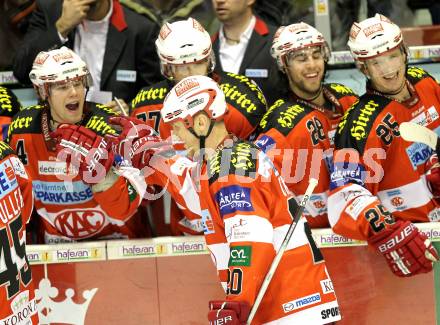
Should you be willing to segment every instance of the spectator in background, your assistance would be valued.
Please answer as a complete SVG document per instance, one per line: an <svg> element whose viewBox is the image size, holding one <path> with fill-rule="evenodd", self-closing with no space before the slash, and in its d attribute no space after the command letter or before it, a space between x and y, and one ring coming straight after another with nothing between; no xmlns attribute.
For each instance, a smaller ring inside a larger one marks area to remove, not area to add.
<svg viewBox="0 0 440 325"><path fill-rule="evenodd" d="M157 35L158 29L154 23L121 5L118 0L38 0L36 9L31 18L30 25L22 45L18 50L14 63L14 74L21 83L29 83L28 76L35 58L39 52L59 48L64 45L74 50L88 64L93 80L94 86L90 88L87 99L92 101L106 104L113 108L117 106L113 99L115 97L128 101L134 97L137 91L143 87L157 81L160 75L158 60L154 50L154 40Z"/></svg>
<svg viewBox="0 0 440 325"><path fill-rule="evenodd" d="M40 105L28 107L16 114L9 128L8 141L26 167L33 180L33 188L35 196L34 205L39 217L39 240L48 244L52 243L109 238L133 238L145 235L145 229L135 213L140 201L139 195L140 191L134 188L134 180L128 176L120 168L117 172L109 162L111 157L104 156L95 149L103 146L100 136L117 132L107 124L108 118L113 115L109 108L92 102L86 102L85 98L91 79L85 62L71 50L65 47L45 52L41 52L37 55L30 76L39 97ZM59 130L63 133L72 137L69 143L75 148L81 148L86 158L73 156L69 164L55 153L55 141L50 133L66 122L70 126ZM97 141L87 142L84 136L76 132L79 124L86 128L88 137ZM87 153L95 154L91 158Z"/></svg>
<svg viewBox="0 0 440 325"><path fill-rule="evenodd" d="M122 4L142 15L147 17L152 20L160 27L166 22L170 23L191 17L200 22L209 33L214 32L218 27L218 22L215 18L210 0L120 0L121 4Z"/></svg>
<svg viewBox="0 0 440 325"><path fill-rule="evenodd" d="M348 33L352 24L358 18L361 5L361 0L328 0L331 29L331 34L332 40L331 44L332 50L348 50L346 45L348 38ZM398 23L403 26L410 26L413 21L413 16L405 2L407 0L391 0L387 1L379 0L367 0L367 16L372 17L376 13L380 13L386 15ZM282 19L287 20L287 25L301 21L313 26L315 25L314 16L314 0L284 0L290 3L290 7L295 10L286 10L287 17Z"/></svg>
<svg viewBox="0 0 440 325"><path fill-rule="evenodd" d="M35 7L35 0L3 0L0 5L0 30L0 49L2 49L2 54L0 57L0 71L7 70L12 70L13 63L13 59L17 50L21 43L27 28L30 14Z"/></svg>
<svg viewBox="0 0 440 325"><path fill-rule="evenodd" d="M410 9L414 11L414 10L423 9L428 9L430 13L433 25L440 24L440 3L436 0L407 0L407 4Z"/></svg>
<svg viewBox="0 0 440 325"><path fill-rule="evenodd" d="M276 99L280 97L281 89L278 85L282 77L274 61L270 55L270 49L272 40L276 30L275 26L269 25L253 14L253 8L254 0L212 0L217 17L222 22L219 32L213 36L213 47L216 58L216 71L220 71L231 72L244 75L254 80L262 90L266 98L270 106Z"/></svg>

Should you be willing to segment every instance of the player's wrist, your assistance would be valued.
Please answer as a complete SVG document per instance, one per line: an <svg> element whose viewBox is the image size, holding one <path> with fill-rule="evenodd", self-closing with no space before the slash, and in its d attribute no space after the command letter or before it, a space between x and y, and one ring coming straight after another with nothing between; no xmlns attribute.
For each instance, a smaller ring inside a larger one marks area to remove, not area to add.
<svg viewBox="0 0 440 325"><path fill-rule="evenodd" d="M58 32L63 38L67 38L67 37L70 32L74 27L64 21L63 17L60 17L56 22L55 26Z"/></svg>

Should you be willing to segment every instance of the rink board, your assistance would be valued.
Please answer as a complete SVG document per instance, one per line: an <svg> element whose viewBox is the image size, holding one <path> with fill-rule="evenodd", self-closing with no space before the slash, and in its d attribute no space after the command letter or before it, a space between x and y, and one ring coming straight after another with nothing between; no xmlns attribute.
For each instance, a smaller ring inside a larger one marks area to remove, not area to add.
<svg viewBox="0 0 440 325"><path fill-rule="evenodd" d="M215 271L202 237L164 237L148 240L115 241L57 245L28 245L28 256L32 264L34 283L38 289L41 278L49 279L51 286L58 289L58 295L53 294L54 307L63 306L63 314L74 319L85 313L85 324L187 324L191 325L206 324L207 303L211 299L220 299L224 296L216 278ZM361 242L349 240L334 234L329 230L314 231L315 242L322 248L340 305L343 319L339 324L436 324L435 282L439 286L440 267L436 265L437 271L407 279L399 279L389 271L383 259ZM439 229L432 229L433 223L419 225L432 239L440 244L440 224L433 224ZM76 290L72 300L80 306L67 305L65 291L70 288ZM83 292L95 288L96 292L87 305ZM50 322L60 322L59 318Z"/></svg>

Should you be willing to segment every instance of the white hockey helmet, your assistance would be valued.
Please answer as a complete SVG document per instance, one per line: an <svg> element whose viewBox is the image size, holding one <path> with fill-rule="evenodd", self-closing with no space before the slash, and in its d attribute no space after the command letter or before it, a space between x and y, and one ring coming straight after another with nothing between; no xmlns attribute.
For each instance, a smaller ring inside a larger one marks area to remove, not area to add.
<svg viewBox="0 0 440 325"><path fill-rule="evenodd" d="M40 97L45 100L49 94L49 86L53 84L61 83L74 80L84 80L84 87L90 87L92 83L92 80L86 64L77 54L68 48L63 46L61 48L49 51L43 51L38 54L35 59L29 76L34 86L38 91Z"/></svg>
<svg viewBox="0 0 440 325"><path fill-rule="evenodd" d="M187 128L193 127L193 118L197 113L204 111L213 120L221 120L227 111L227 106L224 93L213 79L205 76L191 76L183 79L174 86L165 99L161 113L164 123L169 123L179 120L183 121Z"/></svg>
<svg viewBox="0 0 440 325"><path fill-rule="evenodd" d="M403 37L400 28L386 17L380 14L376 14L375 16L353 24L350 30L348 45L351 53L355 61L363 61L377 56L392 50L403 44Z"/></svg>
<svg viewBox="0 0 440 325"><path fill-rule="evenodd" d="M161 73L167 78L173 78L166 66L170 65L179 65L199 62L208 58L210 59L209 69L208 73L212 72L215 66L215 58L213 54L210 35L196 19L190 17L186 20L177 21L172 23L166 23L162 26L158 37L155 43L157 52L161 62Z"/></svg>
<svg viewBox="0 0 440 325"><path fill-rule="evenodd" d="M315 28L303 22L279 27L274 36L271 49L271 55L276 61L279 69L283 71L287 65L287 56L289 53L309 47L317 46L321 46L324 52L324 60L327 62L330 56L330 49L322 34Z"/></svg>

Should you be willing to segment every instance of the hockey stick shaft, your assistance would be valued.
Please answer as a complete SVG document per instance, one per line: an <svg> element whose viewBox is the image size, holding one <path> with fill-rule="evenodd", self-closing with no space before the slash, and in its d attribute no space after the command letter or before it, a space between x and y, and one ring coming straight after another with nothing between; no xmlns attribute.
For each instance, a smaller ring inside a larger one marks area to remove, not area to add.
<svg viewBox="0 0 440 325"><path fill-rule="evenodd" d="M262 300L269 285L283 255L292 236L292 235L309 199L313 192L318 182L316 179L312 178L309 180L309 184L301 202L297 210L293 216L292 215L293 220L289 227L285 237L263 281L254 303L251 310L246 324L250 325L255 315ZM289 199L293 201L293 198Z"/></svg>

